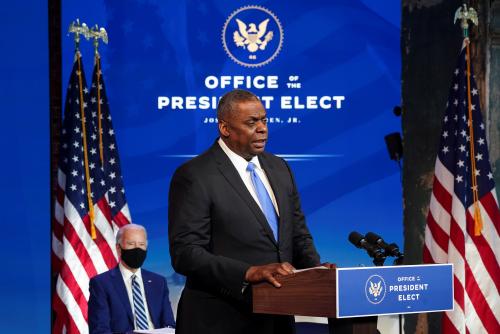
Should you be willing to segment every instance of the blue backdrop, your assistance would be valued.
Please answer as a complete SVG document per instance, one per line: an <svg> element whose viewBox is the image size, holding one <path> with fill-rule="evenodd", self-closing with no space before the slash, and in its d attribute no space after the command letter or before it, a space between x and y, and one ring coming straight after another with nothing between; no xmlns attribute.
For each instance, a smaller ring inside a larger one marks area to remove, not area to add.
<svg viewBox="0 0 500 334"><path fill-rule="evenodd" d="M0 104L2 120L0 124L0 145L2 157L0 165L0 205L2 234L2 262L3 272L0 276L0 333L48 333L50 329L50 210L49 119L47 4L43 1L32 0L24 2L3 2L0 6L0 44L2 48L0 55Z"/></svg>
<svg viewBox="0 0 500 334"><path fill-rule="evenodd" d="M108 30L110 44L100 47L109 100L122 161L122 171L133 221L146 226L150 232L150 250L147 266L170 277L171 285L182 284L170 266L167 236L167 200L170 177L178 165L207 148L216 138L215 110L210 103L234 86L234 76L243 76L243 88L247 88L268 101L270 139L267 149L288 159L295 174L308 223L322 258L342 266L371 265L370 259L346 240L352 230L380 232L387 240L402 245L402 199L399 168L389 157L384 142L384 135L400 130L400 120L392 114L392 108L400 102L400 2L347 1L128 1L127 6L113 1L98 2L90 6L77 1L64 2L63 28L78 17L90 26L96 23ZM249 26L269 19L266 32L274 32L265 49L252 52L234 43L234 32L241 34L235 18ZM74 46L71 38L63 38L64 79L69 77ZM93 64L91 43L83 43L82 47L88 78ZM244 79L262 77L267 84L248 87ZM323 97L328 98L326 107L318 102ZM307 97L318 100L307 107ZM242 8L249 5L263 8Z"/></svg>
<svg viewBox="0 0 500 334"><path fill-rule="evenodd" d="M267 85L248 88L266 100L270 123L270 139L267 149L288 159L295 174L309 226L323 259L345 266L370 265L370 258L347 242L348 232L373 230L402 246L402 200L399 168L389 158L383 138L389 132L400 131L400 120L392 115L392 108L400 102L400 1L266 1L101 1L87 2L68 0L63 2L63 32L76 17L90 25L97 24L108 29L110 44L100 46L104 75L120 153L125 187L133 221L146 226L150 233L150 249L146 267L170 277L174 302L183 280L174 275L170 265L167 236L167 200L170 178L176 167L190 157L203 151L217 138L215 111L208 103L230 89L221 85L227 77L241 76L269 80ZM0 56L3 75L1 80L2 108L6 121L2 123L2 147L8 162L2 165L2 202L9 210L2 208L7 239L9 273L1 278L2 294L10 300L9 308L0 305L0 314L21 323L23 313L14 311L11 305L33 310L32 332L47 331L50 324L49 285L50 238L48 96L47 5L33 2L29 7L11 4L1 12L2 23L14 33L1 35L2 45L16 45ZM253 51L248 43L242 46L235 43L235 31L243 38L245 30L238 26L236 18L246 24L246 31L269 19L262 41L268 39L264 48ZM63 33L63 86L67 83L73 59L74 41ZM88 81L93 67L92 43L82 42L82 51ZM242 9L249 5L263 7Z"/></svg>

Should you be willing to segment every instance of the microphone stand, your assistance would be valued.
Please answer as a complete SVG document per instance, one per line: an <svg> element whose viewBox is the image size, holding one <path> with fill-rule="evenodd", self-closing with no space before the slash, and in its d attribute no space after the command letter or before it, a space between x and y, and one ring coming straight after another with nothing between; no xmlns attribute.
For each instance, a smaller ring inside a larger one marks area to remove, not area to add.
<svg viewBox="0 0 500 334"><path fill-rule="evenodd" d="M404 259L404 254L400 253L399 254L395 259L393 263L394 266L401 265L403 265ZM399 322L399 334L402 334L403 332L402 315L403 314L398 314Z"/></svg>
<svg viewBox="0 0 500 334"><path fill-rule="evenodd" d="M384 256L380 256L378 257L374 256L373 258L373 262L375 266L383 266L386 259L386 258L385 254Z"/></svg>
<svg viewBox="0 0 500 334"><path fill-rule="evenodd" d="M376 266L383 266L386 258L385 254L384 256L374 257L373 262ZM393 264L394 266L401 265L403 264L404 260L404 254L400 253L398 253L397 257L394 259ZM402 334L403 332L402 314L398 314L399 326L398 325L399 330L399 334Z"/></svg>

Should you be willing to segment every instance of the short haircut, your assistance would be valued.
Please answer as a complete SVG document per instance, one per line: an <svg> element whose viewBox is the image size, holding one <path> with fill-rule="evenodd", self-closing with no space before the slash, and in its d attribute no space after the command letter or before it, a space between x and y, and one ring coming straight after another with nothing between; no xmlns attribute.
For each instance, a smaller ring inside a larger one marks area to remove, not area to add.
<svg viewBox="0 0 500 334"><path fill-rule="evenodd" d="M231 111L235 110L237 104L243 102L256 101L260 102L260 99L254 94L248 91L239 89L235 89L225 94L220 100L218 104L217 111L217 118L220 120L226 120L227 116L231 113Z"/></svg>
<svg viewBox="0 0 500 334"><path fill-rule="evenodd" d="M146 240L147 238L147 232L143 225L136 224L130 223L132 224L127 224L121 227L118 232L116 236L116 243L118 246L121 242L122 237L125 231L129 229L132 229L143 230L146 236Z"/></svg>

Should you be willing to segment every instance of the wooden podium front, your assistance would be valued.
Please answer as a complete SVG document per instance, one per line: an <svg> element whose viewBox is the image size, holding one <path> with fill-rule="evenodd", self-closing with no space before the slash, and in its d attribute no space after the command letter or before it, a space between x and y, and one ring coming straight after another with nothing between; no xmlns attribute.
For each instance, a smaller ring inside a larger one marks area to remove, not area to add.
<svg viewBox="0 0 500 334"><path fill-rule="evenodd" d="M278 281L283 285L278 289L269 283L265 282L253 285L253 309L254 313L311 316L332 318L336 316L336 277L334 269L308 269L310 270L301 271L291 275L278 277Z"/></svg>
<svg viewBox="0 0 500 334"><path fill-rule="evenodd" d="M329 269L313 268L285 276L279 276L278 280L282 285L279 289L267 282L265 282L253 285L252 289L253 297L253 312L258 313L288 315L296 315L318 317L325 317L329 318L329 323L330 333L341 334L373 334L377 333L376 326L376 321L377 317L365 317L345 319L336 319L336 269Z"/></svg>

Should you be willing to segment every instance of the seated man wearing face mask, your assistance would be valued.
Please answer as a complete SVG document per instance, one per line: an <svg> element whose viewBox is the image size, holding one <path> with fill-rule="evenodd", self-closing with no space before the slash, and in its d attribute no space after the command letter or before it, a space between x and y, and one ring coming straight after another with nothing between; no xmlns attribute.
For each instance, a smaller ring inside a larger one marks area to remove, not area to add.
<svg viewBox="0 0 500 334"><path fill-rule="evenodd" d="M88 321L90 334L115 333L125 333L131 331L167 327L175 327L172 309L168 297L169 293L166 280L163 276L141 269L147 253L147 239L145 227L134 224L129 224L122 227L119 231L116 238L116 247L120 260L118 266L91 279L89 288L90 292L90 298L88 304Z"/></svg>

